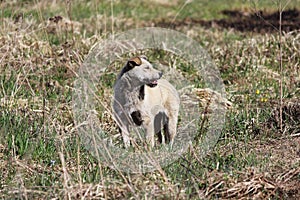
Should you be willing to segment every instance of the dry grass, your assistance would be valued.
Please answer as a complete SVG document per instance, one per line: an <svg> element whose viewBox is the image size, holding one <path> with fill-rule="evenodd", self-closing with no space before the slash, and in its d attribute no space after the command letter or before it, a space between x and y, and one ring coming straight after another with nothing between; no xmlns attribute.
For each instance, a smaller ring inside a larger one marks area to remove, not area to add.
<svg viewBox="0 0 300 200"><path fill-rule="evenodd" d="M41 199L47 198L62 199L130 199L231 199L264 199L268 198L295 199L300 198L300 156L299 119L300 75L299 30L282 33L283 91L284 102L283 111L283 132L280 131L279 121L280 89L278 84L280 79L279 50L278 46L279 36L275 34L256 34L217 27L206 28L196 24L181 25L175 28L198 41L207 49L219 68L226 87L228 100L221 100L229 108L226 124L219 142L213 151L204 158L199 158L200 146L192 145L187 153L174 163L157 171L141 174L129 174L104 166L81 145L79 136L73 121L71 105L72 99L73 82L77 76L77 72L93 44L106 38L112 29L112 20L109 9L111 5L92 1L88 4L96 10L88 9L78 2L68 5L61 1L39 2L23 1L20 6L12 2L1 2L0 37L0 155L0 198ZM120 2L116 2L113 22L115 32L152 23L122 12L123 8ZM115 132L116 128L107 112L99 113L99 118L108 132ZM100 90L99 98L109 105L106 96L112 92L109 86L114 74L107 73L106 86ZM178 14L178 9L185 2L177 1L171 4L164 0L164 5L172 19ZM192 81L197 82L198 78L191 69L182 73ZM207 96L204 89L197 88L194 92L200 97ZM162 20L154 14L147 18L153 19L153 23ZM201 97L201 104L204 108L206 104ZM116 141L121 142L120 137L116 137Z"/></svg>

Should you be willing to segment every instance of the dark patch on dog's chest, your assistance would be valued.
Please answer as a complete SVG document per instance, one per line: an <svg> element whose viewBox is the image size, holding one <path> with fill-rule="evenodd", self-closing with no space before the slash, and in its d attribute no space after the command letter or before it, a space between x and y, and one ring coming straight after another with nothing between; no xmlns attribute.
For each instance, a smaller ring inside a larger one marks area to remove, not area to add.
<svg viewBox="0 0 300 200"><path fill-rule="evenodd" d="M143 121L142 118L140 111L135 111L131 113L131 118L132 118L134 123L138 126L141 126Z"/></svg>
<svg viewBox="0 0 300 200"><path fill-rule="evenodd" d="M140 101L141 100L144 100L145 96L145 85L142 85L140 88L138 97Z"/></svg>

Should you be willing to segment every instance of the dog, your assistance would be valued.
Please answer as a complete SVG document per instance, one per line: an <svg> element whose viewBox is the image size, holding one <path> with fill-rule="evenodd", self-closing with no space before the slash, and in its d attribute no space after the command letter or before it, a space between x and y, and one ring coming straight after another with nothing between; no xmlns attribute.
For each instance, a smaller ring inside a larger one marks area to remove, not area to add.
<svg viewBox="0 0 300 200"><path fill-rule="evenodd" d="M146 56L139 56L129 59L119 74L114 86L113 112L114 118L118 125L122 136L125 148L130 147L130 127L136 127L141 126L145 129L146 137L146 144L154 147L155 142L154 140L155 134L158 134L159 143L170 143L172 145L177 131L178 111L179 113L180 99L178 93L174 87L166 79L161 79L162 75L162 72L153 68L152 64L148 61ZM160 132L163 128L164 135Z"/></svg>

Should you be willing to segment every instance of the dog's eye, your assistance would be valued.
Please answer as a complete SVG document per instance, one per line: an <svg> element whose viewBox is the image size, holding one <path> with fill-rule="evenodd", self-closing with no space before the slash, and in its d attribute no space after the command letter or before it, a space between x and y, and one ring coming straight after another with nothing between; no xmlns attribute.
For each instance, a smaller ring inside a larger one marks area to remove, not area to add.
<svg viewBox="0 0 300 200"><path fill-rule="evenodd" d="M147 65L144 69L148 70L149 69L151 68L148 66Z"/></svg>
<svg viewBox="0 0 300 200"><path fill-rule="evenodd" d="M149 61L147 57L145 55L141 55L140 58L142 58L148 61Z"/></svg>

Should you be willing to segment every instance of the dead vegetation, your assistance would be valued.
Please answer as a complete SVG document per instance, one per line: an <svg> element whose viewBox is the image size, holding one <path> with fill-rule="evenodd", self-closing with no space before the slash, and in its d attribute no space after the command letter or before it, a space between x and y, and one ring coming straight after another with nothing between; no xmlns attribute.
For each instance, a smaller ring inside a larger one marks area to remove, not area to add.
<svg viewBox="0 0 300 200"><path fill-rule="evenodd" d="M20 198L35 199L53 198L80 199L216 199L265 199L269 198L290 199L300 199L300 148L299 61L299 11L294 9L283 12L284 83L286 96L283 107L284 131L280 133L279 120L279 108L278 81L280 77L278 65L278 40L276 29L266 26L266 22L277 26L278 14L261 12L223 11L228 18L208 22L197 19L177 20L170 22L165 19L154 19L151 23L161 26L173 27L188 34L203 45L210 53L220 70L227 89L227 98L221 102L228 110L227 123L219 142L214 151L201 160L198 156L199 147L193 146L176 162L158 171L142 174L128 174L103 166L80 145L78 134L72 118L71 99L74 80L77 76L77 72L89 50L95 42L102 40L110 30L104 23L107 19L104 15L80 20L70 20L67 16L55 15L41 20L24 14L18 14L13 17L3 17L0 22L0 61L0 122L0 197L4 199ZM109 133L118 130L107 112L102 112L99 117L103 126ZM116 29L132 28L146 23L124 18L116 24ZM212 92L197 88L194 92L200 97L211 97ZM103 90L102 100L108 104L107 95L111 90ZM208 103L201 98L201 103L204 108ZM253 31L260 34L250 37ZM191 79L195 77L187 72ZM53 9L54 3L48 8Z"/></svg>

